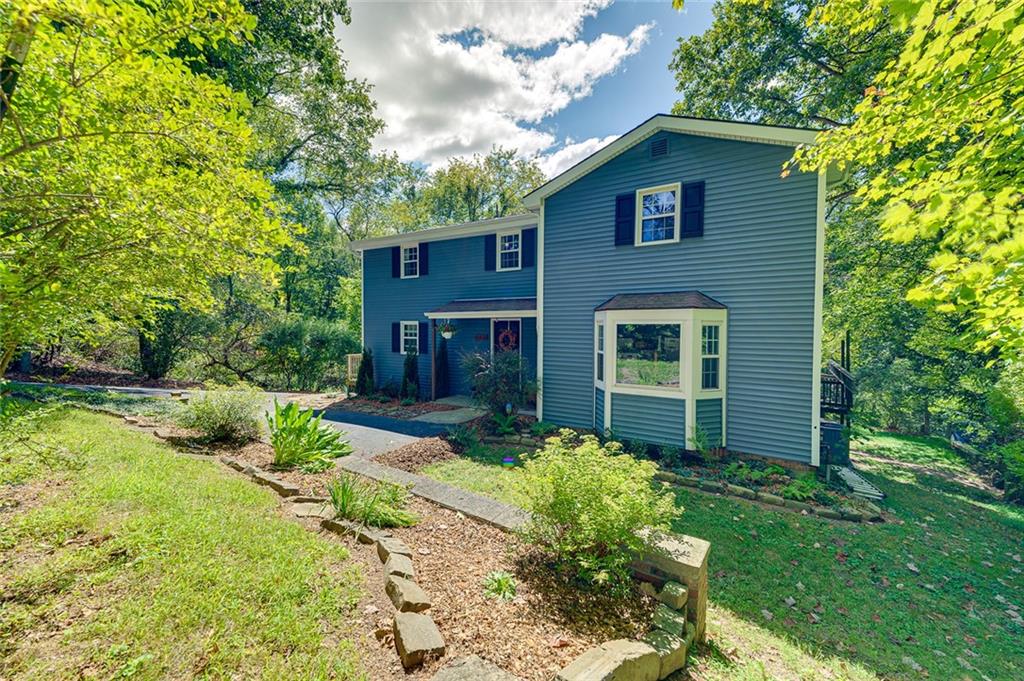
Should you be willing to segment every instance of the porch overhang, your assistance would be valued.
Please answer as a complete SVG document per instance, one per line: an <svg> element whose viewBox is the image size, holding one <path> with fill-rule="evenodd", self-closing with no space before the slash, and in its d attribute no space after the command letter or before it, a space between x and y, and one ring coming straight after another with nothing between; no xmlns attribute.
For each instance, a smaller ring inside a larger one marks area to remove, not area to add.
<svg viewBox="0 0 1024 681"><path fill-rule="evenodd" d="M537 316L536 297L514 298L474 299L455 300L423 314L429 319L480 319L503 318L528 318Z"/></svg>

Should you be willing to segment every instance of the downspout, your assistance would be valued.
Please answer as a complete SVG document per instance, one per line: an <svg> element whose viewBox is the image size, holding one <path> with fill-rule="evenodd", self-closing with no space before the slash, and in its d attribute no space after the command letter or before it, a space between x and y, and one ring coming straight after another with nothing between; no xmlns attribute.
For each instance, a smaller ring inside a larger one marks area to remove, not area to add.
<svg viewBox="0 0 1024 681"><path fill-rule="evenodd" d="M436 325L436 319L432 318L430 321L431 325L431 401L436 401L437 397L436 392Z"/></svg>

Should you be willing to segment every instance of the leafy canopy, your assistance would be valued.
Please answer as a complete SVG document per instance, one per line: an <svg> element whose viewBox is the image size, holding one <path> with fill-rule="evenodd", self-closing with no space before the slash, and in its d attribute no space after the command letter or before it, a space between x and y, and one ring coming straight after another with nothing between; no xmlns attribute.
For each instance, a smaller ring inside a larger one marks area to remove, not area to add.
<svg viewBox="0 0 1024 681"><path fill-rule="evenodd" d="M823 170L830 165L867 174L870 179L857 190L860 197L883 206L882 234L898 244L929 240L938 246L917 286L908 293L911 300L934 304L940 311L967 315L979 350L998 348L1008 358L1024 353L1024 185L1024 82L1020 55L1024 46L1024 3L1005 0L906 0L897 4L880 0L829 0L810 20L860 36L871 33L889 18L910 34L900 54L883 68L855 108L853 124L822 134L819 144L798 150L794 161L804 170Z"/></svg>
<svg viewBox="0 0 1024 681"><path fill-rule="evenodd" d="M122 0L2 0L0 34L29 36L29 49L0 126L0 352L2 366L17 345L68 331L93 329L110 320L150 315L156 300L175 300L190 308L210 303L209 278L234 271L249 271L268 277L273 271L268 257L288 241L274 214L270 188L259 169L251 167L254 140L244 116L249 109L245 98L207 76L195 74L173 50L183 40L198 48L237 40L253 29L253 20L236 0L131 2Z"/></svg>

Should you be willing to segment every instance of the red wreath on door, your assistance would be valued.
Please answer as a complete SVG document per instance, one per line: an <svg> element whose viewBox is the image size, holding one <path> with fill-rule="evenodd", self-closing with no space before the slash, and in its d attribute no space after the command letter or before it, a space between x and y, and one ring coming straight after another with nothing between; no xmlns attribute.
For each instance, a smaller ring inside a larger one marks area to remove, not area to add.
<svg viewBox="0 0 1024 681"><path fill-rule="evenodd" d="M517 334L510 329L504 329L499 332L497 339L497 346L500 351L508 351L517 349Z"/></svg>

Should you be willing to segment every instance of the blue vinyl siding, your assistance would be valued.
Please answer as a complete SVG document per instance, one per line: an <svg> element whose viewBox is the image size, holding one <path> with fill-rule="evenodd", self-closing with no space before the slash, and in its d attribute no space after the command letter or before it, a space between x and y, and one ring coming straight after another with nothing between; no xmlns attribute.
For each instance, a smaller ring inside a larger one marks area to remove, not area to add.
<svg viewBox="0 0 1024 681"><path fill-rule="evenodd" d="M373 351L378 386L394 381L400 383L405 356L391 351L391 323L398 321L426 321L425 312L457 299L531 297L536 295L536 267L525 267L519 271L499 272L484 270L484 236L429 242L429 274L418 278L404 279L391 277L391 248L365 250L363 257L363 282L364 340ZM455 319L457 332L448 345L452 392L468 393L468 381L461 368L461 355L475 351L490 351L490 321L485 319ZM524 355L532 368L536 365L536 324L534 318L522 318L522 346ZM419 366L422 397L430 396L430 353L420 356ZM415 243L415 235L410 235L409 243Z"/></svg>
<svg viewBox="0 0 1024 681"><path fill-rule="evenodd" d="M706 434L709 446L720 446L722 441L722 402L720 398L712 399L697 399L696 404L696 423Z"/></svg>
<svg viewBox="0 0 1024 681"><path fill-rule="evenodd" d="M604 421L605 401L605 394L603 390L599 388L595 388L595 392L594 429L599 433L603 433L605 429Z"/></svg>
<svg viewBox="0 0 1024 681"><path fill-rule="evenodd" d="M737 451L809 462L812 430L812 387L817 175L798 173L781 179L780 170L792 153L792 148L669 133L669 155L651 159L643 141L544 200L544 419L557 423L585 427L592 423L589 397L593 388L592 331L594 307L619 293L698 290L729 306L727 376L728 444ZM641 247L614 245L616 195L670 182L705 181L704 236L671 244Z"/></svg>
<svg viewBox="0 0 1024 681"><path fill-rule="evenodd" d="M685 446L685 400L633 394L612 393L610 397L611 401L611 418L612 430L617 437L642 440L650 443L671 445L681 447Z"/></svg>

